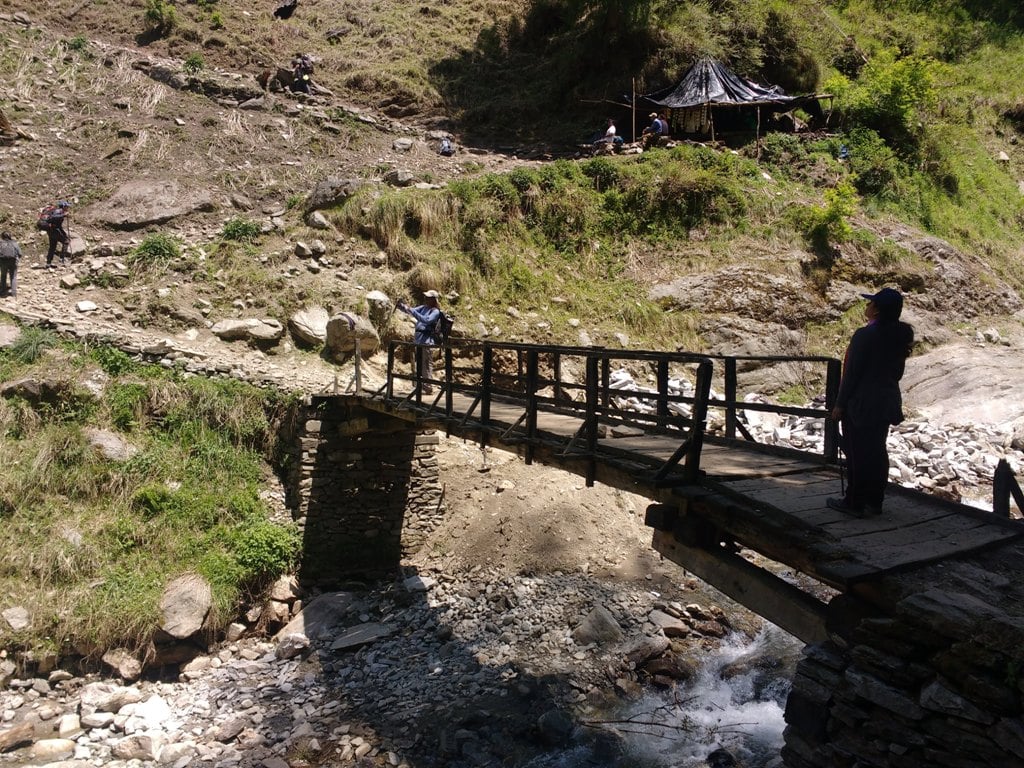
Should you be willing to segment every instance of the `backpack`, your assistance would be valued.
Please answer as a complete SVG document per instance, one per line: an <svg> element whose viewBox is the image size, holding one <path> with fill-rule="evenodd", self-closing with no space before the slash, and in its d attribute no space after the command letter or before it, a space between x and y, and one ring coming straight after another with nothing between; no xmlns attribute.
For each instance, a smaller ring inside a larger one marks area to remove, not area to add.
<svg viewBox="0 0 1024 768"><path fill-rule="evenodd" d="M48 231L54 226L53 216L58 210L55 205L50 205L43 208L38 215L36 225L38 230Z"/></svg>
<svg viewBox="0 0 1024 768"><path fill-rule="evenodd" d="M441 311L431 334L435 342L439 344L445 344L448 340L455 321L455 317L443 311Z"/></svg>
<svg viewBox="0 0 1024 768"><path fill-rule="evenodd" d="M439 150L439 153L444 156L452 156L455 152L454 145L448 137L442 139Z"/></svg>

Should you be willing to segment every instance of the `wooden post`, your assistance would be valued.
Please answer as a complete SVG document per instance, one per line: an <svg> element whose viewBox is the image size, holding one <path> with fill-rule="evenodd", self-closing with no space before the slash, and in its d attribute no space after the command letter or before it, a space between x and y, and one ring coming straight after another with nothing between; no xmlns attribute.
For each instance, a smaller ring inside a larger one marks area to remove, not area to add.
<svg viewBox="0 0 1024 768"><path fill-rule="evenodd" d="M526 424L526 432L527 440L524 459L527 465L531 465L533 461L534 443L537 436L538 401L537 393L539 384L539 354L537 348L530 348L527 353L526 378L526 395L527 401Z"/></svg>
<svg viewBox="0 0 1024 768"><path fill-rule="evenodd" d="M727 357L724 362L724 389L725 409L725 437L730 438L736 438L738 417L736 402L737 398L737 360L733 357Z"/></svg>
<svg viewBox="0 0 1024 768"><path fill-rule="evenodd" d="M838 422L832 419L831 412L835 405L837 398L841 379L842 365L840 361L834 359L828 361L826 379L825 406L826 411L824 429L824 457L827 463L837 463L840 439Z"/></svg>
<svg viewBox="0 0 1024 768"><path fill-rule="evenodd" d="M587 479L586 477L587 487L593 487L596 471L596 465L594 457L597 449L598 435L599 375L599 362L596 354L588 354L586 361L586 376L585 381L586 403L585 426L584 431L588 454L590 458Z"/></svg>
<svg viewBox="0 0 1024 768"><path fill-rule="evenodd" d="M756 157L759 162L761 156L761 109L759 104L756 108L757 112L756 139Z"/></svg>
<svg viewBox="0 0 1024 768"><path fill-rule="evenodd" d="M664 359L660 359L657 363L657 388L658 392L657 407L657 414L659 418L659 426L663 427L667 426L668 414L669 416L668 401L669 367L668 361Z"/></svg>
<svg viewBox="0 0 1024 768"><path fill-rule="evenodd" d="M633 141L637 141L637 79L633 77Z"/></svg>

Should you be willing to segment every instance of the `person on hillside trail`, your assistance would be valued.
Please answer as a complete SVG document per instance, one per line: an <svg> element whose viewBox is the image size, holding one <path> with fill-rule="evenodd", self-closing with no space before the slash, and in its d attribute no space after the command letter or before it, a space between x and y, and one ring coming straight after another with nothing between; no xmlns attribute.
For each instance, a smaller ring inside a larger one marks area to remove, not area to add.
<svg viewBox="0 0 1024 768"><path fill-rule="evenodd" d="M9 296L13 298L16 297L17 281L17 268L22 254L19 245L8 232L3 232L0 236L0 297Z"/></svg>
<svg viewBox="0 0 1024 768"><path fill-rule="evenodd" d="M903 305L903 296L896 289L884 288L874 294L862 294L868 301L865 311L867 323L853 334L845 356L839 390L831 415L841 426L841 445L846 456L848 479L844 498L828 498L827 507L860 517L880 515L888 478L889 460L886 444L889 427L903 422L902 399L899 384L914 343L913 326L899 320Z"/></svg>
<svg viewBox="0 0 1024 768"><path fill-rule="evenodd" d="M436 331L441 315L438 299L440 294L435 290L429 290L424 293L424 303L414 307L410 307L400 300L397 304L397 309L410 316L416 320L414 335L414 342L421 346L417 348L417 380L429 382L433 378L433 346L437 345ZM421 391L425 394L432 394L432 387L430 383L420 385Z"/></svg>
<svg viewBox="0 0 1024 768"><path fill-rule="evenodd" d="M312 76L314 68L312 59L308 54L296 53L291 62L291 66L293 78L291 86L293 92L309 93Z"/></svg>
<svg viewBox="0 0 1024 768"><path fill-rule="evenodd" d="M65 222L70 214L70 203L66 201L60 201L55 204L44 208L38 219L39 228L47 232L48 240L48 247L45 266L46 269L54 269L53 259L56 254L58 244L61 244L60 264L65 265L69 256L70 238L65 228Z"/></svg>

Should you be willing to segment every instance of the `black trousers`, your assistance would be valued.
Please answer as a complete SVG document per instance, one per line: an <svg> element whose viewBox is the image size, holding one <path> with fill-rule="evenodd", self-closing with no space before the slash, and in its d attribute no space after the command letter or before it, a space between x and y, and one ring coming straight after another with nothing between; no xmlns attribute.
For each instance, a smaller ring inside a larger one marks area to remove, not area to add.
<svg viewBox="0 0 1024 768"><path fill-rule="evenodd" d="M68 257L70 238L63 228L47 229L48 239L48 250L46 256L46 264L51 265L59 243L62 245L61 252L61 257L62 261Z"/></svg>
<svg viewBox="0 0 1024 768"><path fill-rule="evenodd" d="M866 505L881 506L888 480L889 460L886 443L890 424L883 422L854 424L847 420L842 420L842 445L846 458L848 480L845 499L848 505L856 507Z"/></svg>

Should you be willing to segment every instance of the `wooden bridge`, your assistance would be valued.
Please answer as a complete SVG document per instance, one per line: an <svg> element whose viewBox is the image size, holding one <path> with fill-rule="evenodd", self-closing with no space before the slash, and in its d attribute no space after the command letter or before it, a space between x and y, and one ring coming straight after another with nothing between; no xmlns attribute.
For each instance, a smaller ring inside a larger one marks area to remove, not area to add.
<svg viewBox="0 0 1024 768"><path fill-rule="evenodd" d="M378 393L364 393L363 405L479 442L484 450L492 446L518 452L528 464L535 461L652 499L647 515L655 549L739 602L809 643L825 638L825 603L819 595L866 590L883 576L1004 545L1024 535L1024 523L1008 519L1009 497L1024 507L1024 498L1004 462L998 471L996 509L1005 510L1005 517L890 484L882 516L860 519L827 508L827 497L842 495L837 426L827 417L838 389L840 362L822 357L735 357L457 340L441 348L433 377L414 372L415 345L394 341L389 348L387 384ZM745 370L782 367L825 395L813 408L743 401ZM820 425L820 449L813 452L757 444L743 424L748 414L760 411L811 419ZM745 549L804 574L828 589L806 589L741 555ZM648 380L643 386L624 390L621 369Z"/></svg>

